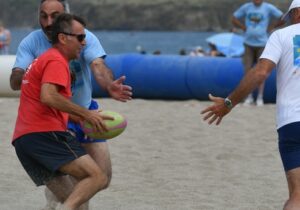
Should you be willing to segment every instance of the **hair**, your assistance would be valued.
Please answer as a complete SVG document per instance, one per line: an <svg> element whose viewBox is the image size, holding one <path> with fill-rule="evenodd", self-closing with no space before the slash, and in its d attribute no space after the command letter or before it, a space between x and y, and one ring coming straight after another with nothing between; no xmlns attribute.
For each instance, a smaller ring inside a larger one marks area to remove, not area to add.
<svg viewBox="0 0 300 210"><path fill-rule="evenodd" d="M80 23L85 27L86 25L85 21L80 17L72 14L67 13L63 13L56 17L56 18L53 23L52 27L51 42L53 44L59 43L58 42L58 35L63 32L70 33L72 33L72 21L74 20Z"/></svg>
<svg viewBox="0 0 300 210"><path fill-rule="evenodd" d="M56 0L59 2L63 5L65 12L68 13L70 12L70 8L67 0ZM48 0L41 0L40 3L40 5L44 2Z"/></svg>

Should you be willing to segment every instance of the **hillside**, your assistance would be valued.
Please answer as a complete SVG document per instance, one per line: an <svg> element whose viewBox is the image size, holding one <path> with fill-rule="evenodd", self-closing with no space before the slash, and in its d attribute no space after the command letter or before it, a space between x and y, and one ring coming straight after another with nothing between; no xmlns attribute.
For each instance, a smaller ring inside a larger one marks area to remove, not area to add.
<svg viewBox="0 0 300 210"><path fill-rule="evenodd" d="M84 17L87 20L89 29L112 30L168 30L191 31L212 31L227 30L231 28L230 17L233 11L246 1L244 0L154 0L149 1L143 0L78 0L69 0L71 11ZM9 27L38 27L37 15L38 0L7 0L1 2L1 8L0 19ZM288 9L289 2L280 0L274 0L269 2L275 5L284 11Z"/></svg>

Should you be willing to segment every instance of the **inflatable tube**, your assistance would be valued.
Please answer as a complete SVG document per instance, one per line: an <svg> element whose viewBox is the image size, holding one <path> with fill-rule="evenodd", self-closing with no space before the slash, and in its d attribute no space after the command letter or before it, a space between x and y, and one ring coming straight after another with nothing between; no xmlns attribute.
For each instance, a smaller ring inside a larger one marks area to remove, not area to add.
<svg viewBox="0 0 300 210"><path fill-rule="evenodd" d="M225 97L238 85L244 74L242 62L240 58L206 57L198 57L170 55L150 55L128 54L122 55L111 55L106 58L106 63L113 71L115 78L125 75L127 84L133 87L133 95L135 98L158 99L191 99L208 100L208 94ZM264 101L267 103L274 103L276 99L275 71L274 70L266 82L264 93ZM101 90L93 79L93 97L99 97L108 96L105 92Z"/></svg>
<svg viewBox="0 0 300 210"><path fill-rule="evenodd" d="M15 56L13 55L1 55L0 58L0 96L3 97L15 97L19 96L19 91L14 91L10 88L10 84L9 80L11 72L11 70L15 61Z"/></svg>
<svg viewBox="0 0 300 210"><path fill-rule="evenodd" d="M133 98L158 99L177 99L175 100L192 99L207 100L209 92L217 96L226 97L238 84L244 73L242 63L240 58L204 57L197 57L173 55L151 55L129 54L123 54L119 55L111 55L106 57L106 63L113 71L115 78L125 75L127 78L125 83L133 87ZM12 91L9 84L9 78L15 59L15 55L8 55L6 56L0 56L0 96L5 97L10 96L14 97L19 95L19 91ZM267 103L274 103L276 99L275 71L274 70L265 83L264 100ZM93 97L107 97L107 93L100 89L92 77L93 93Z"/></svg>

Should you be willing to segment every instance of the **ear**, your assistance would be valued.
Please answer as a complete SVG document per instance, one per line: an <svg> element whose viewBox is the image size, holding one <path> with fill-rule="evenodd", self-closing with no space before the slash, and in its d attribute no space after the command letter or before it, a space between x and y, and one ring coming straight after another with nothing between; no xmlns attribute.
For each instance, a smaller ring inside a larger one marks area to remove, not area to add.
<svg viewBox="0 0 300 210"><path fill-rule="evenodd" d="M61 33L58 34L58 39L59 43L64 44L66 44L67 36Z"/></svg>

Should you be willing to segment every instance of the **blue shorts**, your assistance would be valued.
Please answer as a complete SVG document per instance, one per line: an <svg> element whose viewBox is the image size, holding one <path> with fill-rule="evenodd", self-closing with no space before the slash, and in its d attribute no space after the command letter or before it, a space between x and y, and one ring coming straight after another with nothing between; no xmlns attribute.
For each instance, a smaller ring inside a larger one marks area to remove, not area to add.
<svg viewBox="0 0 300 210"><path fill-rule="evenodd" d="M37 186L43 185L55 177L65 175L57 170L62 166L86 154L85 150L83 148L77 140L68 132L56 131L51 132L37 132L24 135L20 137L13 142L16 152L17 156L26 172Z"/></svg>
<svg viewBox="0 0 300 210"><path fill-rule="evenodd" d="M68 123L68 130L69 130L75 133L76 137L77 140L81 143L89 143L102 142L106 142L106 140L104 139L93 139L86 136L82 129L81 125L79 123L69 122ZM97 110L99 107L97 102L93 100L92 100L90 105L89 110Z"/></svg>
<svg viewBox="0 0 300 210"><path fill-rule="evenodd" d="M278 129L279 143L279 149L284 168L285 171L287 171L300 167L300 122L294 122L296 123L291 123L284 126Z"/></svg>

